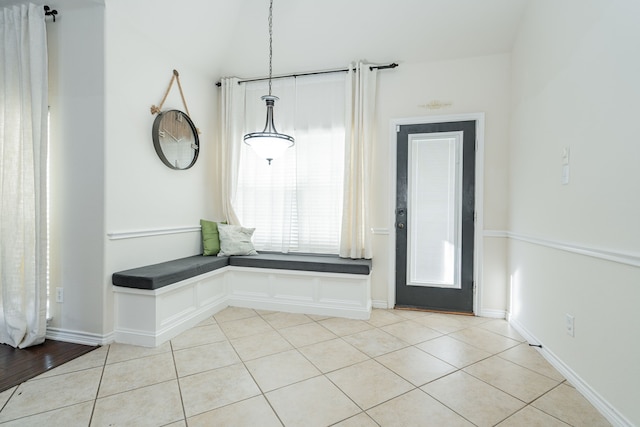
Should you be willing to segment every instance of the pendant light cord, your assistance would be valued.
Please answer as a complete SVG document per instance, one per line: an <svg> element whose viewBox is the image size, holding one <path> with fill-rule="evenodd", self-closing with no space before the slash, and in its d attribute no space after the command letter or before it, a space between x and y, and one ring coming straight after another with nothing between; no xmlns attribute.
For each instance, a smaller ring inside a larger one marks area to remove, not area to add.
<svg viewBox="0 0 640 427"><path fill-rule="evenodd" d="M269 40L269 65L268 94L260 97L265 102L267 109L267 114L265 126L263 132L255 132L244 135L244 141L247 145L251 146L258 155L266 159L269 163L284 152L288 148L292 147L295 143L295 139L291 136L279 133L276 129L274 124L273 115L274 104L278 97L272 95L272 70L273 48L273 0L270 0L268 20Z"/></svg>
<svg viewBox="0 0 640 427"><path fill-rule="evenodd" d="M273 21L272 17L273 11L273 0L270 0L269 15L268 23L269 27L269 79L268 83L269 95L270 97L272 94L272 63L273 49L272 45L273 45L272 41L273 29L272 30L273 24L272 26Z"/></svg>

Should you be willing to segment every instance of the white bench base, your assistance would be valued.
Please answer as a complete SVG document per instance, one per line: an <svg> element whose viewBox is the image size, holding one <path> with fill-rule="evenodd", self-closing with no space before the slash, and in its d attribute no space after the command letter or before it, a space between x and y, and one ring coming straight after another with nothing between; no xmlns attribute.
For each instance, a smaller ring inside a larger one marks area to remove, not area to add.
<svg viewBox="0 0 640 427"><path fill-rule="evenodd" d="M150 347L158 346L229 306L297 313L322 315L367 320L371 313L370 275L313 272L229 266L154 290L145 290L114 286L115 308L114 342Z"/></svg>

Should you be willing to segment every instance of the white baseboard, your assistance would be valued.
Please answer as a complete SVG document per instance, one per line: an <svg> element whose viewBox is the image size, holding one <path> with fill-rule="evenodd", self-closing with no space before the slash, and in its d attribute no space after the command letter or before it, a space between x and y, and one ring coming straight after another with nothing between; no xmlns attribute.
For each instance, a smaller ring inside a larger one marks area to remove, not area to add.
<svg viewBox="0 0 640 427"><path fill-rule="evenodd" d="M102 335L78 331L67 330L53 327L48 327L47 329L45 338L52 340L94 346L98 346L107 344L113 341L113 333Z"/></svg>
<svg viewBox="0 0 640 427"><path fill-rule="evenodd" d="M372 300L372 307L378 309L389 309L394 307L388 307L388 302L385 300Z"/></svg>
<svg viewBox="0 0 640 427"><path fill-rule="evenodd" d="M508 314L507 319L513 328L529 343L543 345L538 350L541 355L557 370L593 405L613 426L620 427L634 427L633 423L620 413L605 399L591 387L575 372L532 334L521 324L515 320Z"/></svg>
<svg viewBox="0 0 640 427"><path fill-rule="evenodd" d="M481 309L478 313L474 313L477 315L475 316L483 317L501 319L505 319L507 314L505 310L483 309Z"/></svg>
<svg viewBox="0 0 640 427"><path fill-rule="evenodd" d="M122 327L115 331L113 341L119 343L135 345L147 347L155 347L171 339L193 327L227 307L228 308L227 297L201 308L187 316L174 318L161 329L157 331L149 331L129 329Z"/></svg>
<svg viewBox="0 0 640 427"><path fill-rule="evenodd" d="M504 310L483 309L476 313L476 316L483 317L501 319L505 319L507 315L506 311ZM372 308L377 309L390 309L394 307L388 307L388 302L385 300L372 300Z"/></svg>

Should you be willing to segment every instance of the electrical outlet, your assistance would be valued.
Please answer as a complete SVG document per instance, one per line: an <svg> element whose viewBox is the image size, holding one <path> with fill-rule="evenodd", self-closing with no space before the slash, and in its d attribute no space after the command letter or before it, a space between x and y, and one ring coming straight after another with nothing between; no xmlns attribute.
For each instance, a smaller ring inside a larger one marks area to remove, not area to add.
<svg viewBox="0 0 640 427"><path fill-rule="evenodd" d="M56 302L61 303L63 302L63 289L62 287L58 287L57 289L56 287Z"/></svg>
<svg viewBox="0 0 640 427"><path fill-rule="evenodd" d="M565 321L566 331L569 336L574 337L575 337L575 317L567 313L565 316Z"/></svg>

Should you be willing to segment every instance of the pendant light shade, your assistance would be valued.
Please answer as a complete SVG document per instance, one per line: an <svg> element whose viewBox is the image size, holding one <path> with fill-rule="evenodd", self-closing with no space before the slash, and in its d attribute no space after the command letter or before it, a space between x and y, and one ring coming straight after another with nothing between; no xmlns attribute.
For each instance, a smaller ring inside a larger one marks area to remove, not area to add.
<svg viewBox="0 0 640 427"><path fill-rule="evenodd" d="M267 160L270 165L273 159L280 156L290 147L294 145L294 138L285 134L278 133L275 127L273 111L275 101L280 98L272 95L266 95L260 98L266 102L267 112L267 116L264 130L261 132L255 132L244 135L244 142L253 148L257 155Z"/></svg>
<svg viewBox="0 0 640 427"><path fill-rule="evenodd" d="M272 42L272 30L273 0L270 0L269 15L269 76L268 80L269 94L261 97L265 101L267 109L267 115L265 127L263 131L250 133L244 136L244 141L247 145L251 146L258 156L266 159L270 165L272 161L284 153L286 149L293 146L295 142L293 137L285 134L278 133L274 124L274 114L273 112L275 101L280 98L272 95L272 59L273 55Z"/></svg>

